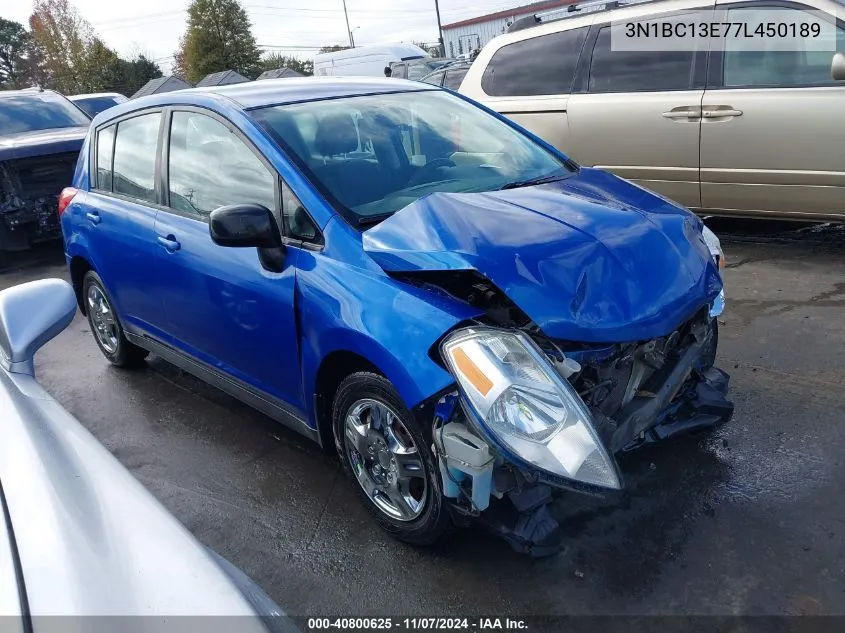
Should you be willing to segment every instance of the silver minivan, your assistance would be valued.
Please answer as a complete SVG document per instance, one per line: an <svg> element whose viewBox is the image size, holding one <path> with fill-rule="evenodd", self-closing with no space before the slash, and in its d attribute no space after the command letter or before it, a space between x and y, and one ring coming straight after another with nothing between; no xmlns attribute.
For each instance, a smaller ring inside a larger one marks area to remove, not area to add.
<svg viewBox="0 0 845 633"><path fill-rule="evenodd" d="M491 41L482 51L461 84L460 91L514 120L584 164L608 169L698 211L723 215L845 221L845 52L845 5L833 0L665 0L627 4L618 3L590 3L530 17L530 29L514 24L510 32ZM620 21L688 21L693 16L725 15L733 22L768 9L800 22L819 10L835 31L837 53L814 50L747 50L702 40L693 51L618 50L611 42L611 24Z"/></svg>

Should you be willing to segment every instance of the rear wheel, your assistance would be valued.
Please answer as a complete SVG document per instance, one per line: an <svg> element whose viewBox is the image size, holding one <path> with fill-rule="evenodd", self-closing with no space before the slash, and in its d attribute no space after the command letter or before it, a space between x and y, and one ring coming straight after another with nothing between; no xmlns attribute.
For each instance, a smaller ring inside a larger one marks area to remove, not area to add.
<svg viewBox="0 0 845 633"><path fill-rule="evenodd" d="M116 313L100 278L94 271L88 270L83 280L83 299L90 328L97 344L104 356L113 364L119 367L132 367L141 365L149 352L129 342L126 338Z"/></svg>
<svg viewBox="0 0 845 633"><path fill-rule="evenodd" d="M335 397L333 411L333 427L335 443L346 475L352 480L355 490L381 527L400 540L416 544L429 544L438 539L452 524L447 510L443 505L434 458L426 440L393 386L385 377L368 372L359 372L348 377L341 384Z"/></svg>

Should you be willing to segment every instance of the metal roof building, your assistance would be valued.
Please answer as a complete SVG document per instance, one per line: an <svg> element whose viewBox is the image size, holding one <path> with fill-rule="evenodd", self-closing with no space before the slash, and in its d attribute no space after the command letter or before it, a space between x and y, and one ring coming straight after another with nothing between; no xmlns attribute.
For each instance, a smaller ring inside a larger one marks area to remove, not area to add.
<svg viewBox="0 0 845 633"><path fill-rule="evenodd" d="M196 84L196 87L206 87L227 85L247 82L251 80L232 69L208 74Z"/></svg>
<svg viewBox="0 0 845 633"><path fill-rule="evenodd" d="M190 84L172 75L157 78L149 81L130 98L135 98L148 95L184 89L193 87Z"/></svg>
<svg viewBox="0 0 845 633"><path fill-rule="evenodd" d="M274 79L283 78L300 77L304 75L286 67L265 71L257 77L257 80Z"/></svg>
<svg viewBox="0 0 845 633"><path fill-rule="evenodd" d="M574 0L544 0L536 2L448 24L444 24L442 28L446 56L451 57L471 53L487 44L493 38L503 33L516 19L539 12L557 8L574 3Z"/></svg>

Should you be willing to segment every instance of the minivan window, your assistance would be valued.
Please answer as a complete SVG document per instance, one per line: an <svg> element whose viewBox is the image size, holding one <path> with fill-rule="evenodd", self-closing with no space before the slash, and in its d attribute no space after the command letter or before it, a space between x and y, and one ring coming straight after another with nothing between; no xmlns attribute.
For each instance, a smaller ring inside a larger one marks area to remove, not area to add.
<svg viewBox="0 0 845 633"><path fill-rule="evenodd" d="M459 69L452 69L447 71L443 83L444 87L454 90L458 90L464 78L468 71L468 68L463 68Z"/></svg>
<svg viewBox="0 0 845 633"><path fill-rule="evenodd" d="M206 115L193 112L174 112L171 125L169 160L169 179L170 205L173 209L205 217L218 207L234 204L258 203L272 210L276 209L275 196L275 179L261 161L234 132L222 123Z"/></svg>
<svg viewBox="0 0 845 633"><path fill-rule="evenodd" d="M588 28L584 27L536 37L520 41L504 46L493 55L482 77L481 86L486 94L492 96L523 96L565 94L570 92L578 60Z"/></svg>
<svg viewBox="0 0 845 633"><path fill-rule="evenodd" d="M514 182L554 175L563 178L573 172L574 167L505 122L456 96L444 91L428 90L339 98L268 107L252 111L252 115L299 165L308 178L343 213L356 222L391 213L431 193L475 192L497 190ZM316 126L314 138L303 138L297 120L312 116Z"/></svg>
<svg viewBox="0 0 845 633"><path fill-rule="evenodd" d="M438 71L440 72L433 73L429 75L422 80L426 83L433 85L440 86L442 83L445 71Z"/></svg>
<svg viewBox="0 0 845 633"><path fill-rule="evenodd" d="M111 191L112 187L112 165L115 133L116 125L112 125L99 131L97 135L97 147L96 151L97 161L97 188L106 191Z"/></svg>
<svg viewBox="0 0 845 633"><path fill-rule="evenodd" d="M774 50L776 40L760 40L763 45L770 44L768 50L736 50L737 46L731 38L725 42L723 73L723 83L725 87L795 87L834 83L831 74L832 51L813 50L809 39L795 40L804 45L804 50ZM815 17L801 10L781 7L768 7L761 5L756 7L729 9L727 18L729 22L740 21L759 22L771 17L773 9L777 11L778 18L787 23L793 22L798 24L816 21ZM845 29L836 27L836 50L845 51Z"/></svg>
<svg viewBox="0 0 845 633"><path fill-rule="evenodd" d="M113 171L113 192L150 202L156 202L156 197L154 183L157 146L161 114L157 112L123 120L118 123L114 152Z"/></svg>
<svg viewBox="0 0 845 633"><path fill-rule="evenodd" d="M600 29L593 51L590 68L588 91L592 93L633 92L675 90L686 90L691 88L694 51L662 51L628 50L612 51L611 46L611 26Z"/></svg>

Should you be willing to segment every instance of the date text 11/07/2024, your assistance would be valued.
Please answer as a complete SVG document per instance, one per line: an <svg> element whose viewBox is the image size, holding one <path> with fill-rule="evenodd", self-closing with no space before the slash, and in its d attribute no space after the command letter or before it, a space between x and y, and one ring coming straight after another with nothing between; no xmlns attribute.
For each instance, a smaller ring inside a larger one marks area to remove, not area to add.
<svg viewBox="0 0 845 633"><path fill-rule="evenodd" d="M476 630L491 631L528 630L528 624L524 619L504 617L451 618L445 617L368 618L353 617L349 618L307 618L307 630L311 631L322 630L348 630L352 631L371 630L393 630L404 631L427 630Z"/></svg>

